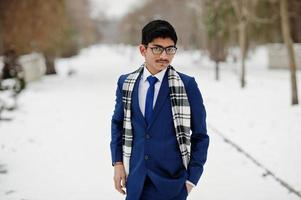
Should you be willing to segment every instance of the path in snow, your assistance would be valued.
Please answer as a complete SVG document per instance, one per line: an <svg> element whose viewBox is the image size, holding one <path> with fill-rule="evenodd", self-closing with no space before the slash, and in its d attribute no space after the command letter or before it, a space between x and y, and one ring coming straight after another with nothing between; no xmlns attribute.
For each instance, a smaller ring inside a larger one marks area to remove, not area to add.
<svg viewBox="0 0 301 200"><path fill-rule="evenodd" d="M113 111L116 83L119 74L130 71L125 66L129 66L131 62L134 70L140 60L130 59L124 56L125 49L109 50L105 47L92 48L87 52L83 52L81 57L71 60L63 60L58 63L60 75L45 77L39 82L32 83L20 98L20 108L17 112L10 114L14 120L10 122L0 122L0 165L3 164L8 173L0 174L0 200L7 200L95 200L103 199L107 200L124 199L121 195L114 190L113 183L113 169L111 165L109 145L110 137L110 121ZM294 200L300 199L295 195L290 193L270 176L262 176L265 172L227 143L211 129L208 129L211 139L208 158L204 173L198 185L191 194L189 199L193 200L200 199L209 199L216 200L229 199L238 200L242 199L263 200L269 199L278 200ZM75 68L77 72L73 77L65 77L66 72L69 67ZM208 120L214 114L209 112ZM94 56L99 54L102 55L98 59ZM197 73L191 69L191 74ZM214 101L209 96L205 98ZM207 110L211 111L209 103Z"/></svg>

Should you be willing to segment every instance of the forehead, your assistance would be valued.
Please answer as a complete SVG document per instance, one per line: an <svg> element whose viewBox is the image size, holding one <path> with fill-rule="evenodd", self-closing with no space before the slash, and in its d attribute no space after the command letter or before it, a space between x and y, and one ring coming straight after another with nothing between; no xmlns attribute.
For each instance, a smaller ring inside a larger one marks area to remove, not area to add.
<svg viewBox="0 0 301 200"><path fill-rule="evenodd" d="M173 46L175 45L174 41L170 38L156 38L151 42L150 43L150 44L155 45L159 45L165 47L169 46Z"/></svg>

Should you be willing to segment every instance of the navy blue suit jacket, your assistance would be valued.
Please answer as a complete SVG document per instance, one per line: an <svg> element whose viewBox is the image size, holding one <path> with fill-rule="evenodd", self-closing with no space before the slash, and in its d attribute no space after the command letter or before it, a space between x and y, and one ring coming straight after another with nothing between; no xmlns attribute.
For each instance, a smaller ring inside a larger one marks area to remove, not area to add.
<svg viewBox="0 0 301 200"><path fill-rule="evenodd" d="M172 117L171 102L169 97L168 78L168 69L163 79L154 108L154 113L148 127L139 106L138 93L139 82L141 74L135 84L132 96L131 115L131 119L133 131L133 137L132 152L130 162L130 171L126 181L127 199L138 199L142 191L145 176L148 175L157 188L162 191L166 198L171 198L176 195L176 192L181 190L187 179L197 185L203 171L203 166L206 161L209 142L206 126L206 113L201 94L196 82L194 78L178 72L184 84L189 101L191 110L191 157L187 171L182 162L181 154L178 145ZM124 112L122 98L122 86L128 74L119 77L116 93L116 101L114 113L112 117L111 132L111 141L110 145L111 149L112 162L122 161L122 143L123 121Z"/></svg>

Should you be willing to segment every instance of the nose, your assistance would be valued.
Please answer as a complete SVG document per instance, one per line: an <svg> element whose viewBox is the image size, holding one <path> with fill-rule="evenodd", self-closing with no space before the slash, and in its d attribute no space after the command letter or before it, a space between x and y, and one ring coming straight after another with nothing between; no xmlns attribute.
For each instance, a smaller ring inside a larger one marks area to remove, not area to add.
<svg viewBox="0 0 301 200"><path fill-rule="evenodd" d="M169 58L168 57L167 52L166 54L166 50L165 50L160 54L160 58L165 59Z"/></svg>

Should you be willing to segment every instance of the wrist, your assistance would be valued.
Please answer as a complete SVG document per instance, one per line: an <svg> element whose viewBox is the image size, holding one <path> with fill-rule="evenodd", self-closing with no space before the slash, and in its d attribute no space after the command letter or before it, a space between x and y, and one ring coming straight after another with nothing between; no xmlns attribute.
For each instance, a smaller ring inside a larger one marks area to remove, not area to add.
<svg viewBox="0 0 301 200"><path fill-rule="evenodd" d="M191 187L195 187L195 184L188 180L186 180L186 184L190 185Z"/></svg>
<svg viewBox="0 0 301 200"><path fill-rule="evenodd" d="M116 162L115 161L114 166L123 165L123 162L117 161L119 162Z"/></svg>

